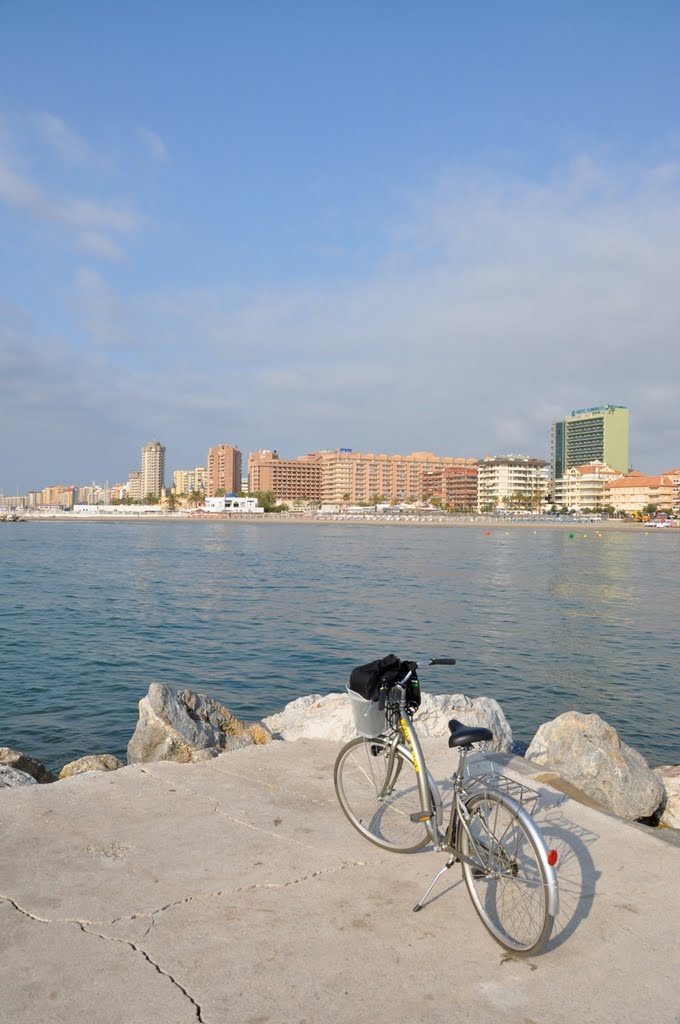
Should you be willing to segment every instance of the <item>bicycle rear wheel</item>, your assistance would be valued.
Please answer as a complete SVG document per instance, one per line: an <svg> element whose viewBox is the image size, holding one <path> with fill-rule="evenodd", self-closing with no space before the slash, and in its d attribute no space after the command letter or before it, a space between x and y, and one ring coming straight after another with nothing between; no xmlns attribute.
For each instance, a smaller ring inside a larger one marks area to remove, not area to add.
<svg viewBox="0 0 680 1024"><path fill-rule="evenodd" d="M423 823L411 821L411 815L422 811L416 773L410 754L402 747L397 748L390 768L390 744L386 740L357 737L341 749L336 761L334 775L335 790L342 809L352 825L368 840L387 850L405 853L418 851L431 840Z"/></svg>
<svg viewBox="0 0 680 1024"><path fill-rule="evenodd" d="M475 866L462 861L463 875L473 904L484 925L499 943L517 955L524 956L537 952L549 938L554 919L550 911L550 884L555 885L554 875L548 865L539 832L528 813L514 800L494 791L485 791L473 795L466 804L468 814L467 829L459 823L459 848L463 854L475 861Z"/></svg>

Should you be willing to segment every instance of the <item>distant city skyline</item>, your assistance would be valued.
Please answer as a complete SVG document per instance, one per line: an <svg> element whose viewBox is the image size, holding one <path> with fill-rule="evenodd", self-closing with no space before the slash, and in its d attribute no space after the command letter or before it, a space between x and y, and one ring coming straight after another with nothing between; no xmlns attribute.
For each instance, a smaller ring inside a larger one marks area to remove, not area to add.
<svg viewBox="0 0 680 1024"><path fill-rule="evenodd" d="M147 0L49 5L27 1L1 5L0 109L0 488L24 492L46 481L126 480L146 439L157 436L167 449L168 471L202 464L208 444L230 439L245 453L274 445L283 456L338 447L385 453L420 451L467 456L514 452L550 459L549 425L605 399L631 408L631 464L654 474L678 463L680 448L680 297L676 270L680 233L680 4L586 4L428 3L248 4L156 5Z"/></svg>
<svg viewBox="0 0 680 1024"><path fill-rule="evenodd" d="M239 491L241 482L255 470L256 490L274 490L272 469L280 465L283 472L286 459L277 448L244 451L240 445L223 442L207 446L206 456L201 467L197 459L193 467L177 467L166 471L165 461L166 447L155 438L140 447L141 468L133 467L124 478L92 481L105 489L127 485L127 496L137 499L171 490L176 472L184 479L191 478L199 468L207 495L214 495L218 490L234 493ZM629 409L622 406L602 405L571 410L570 416L550 424L552 479L560 479L570 466L585 465L590 461L601 460L620 474L628 471L629 431ZM322 456L334 451L363 458L372 455L389 462L399 459L419 465L415 449L399 452L372 452L337 446L331 449L311 448L289 457L289 461L302 460L296 468L295 478L305 473L304 456ZM549 462L531 452L499 452L469 455L451 452L426 452L426 458L460 463L479 462L485 459L511 457L543 463L547 466ZM14 492L15 496L49 488L67 487L88 488L88 484L70 479L46 483ZM573 427L578 431L571 442L561 436L566 427ZM680 458L665 466L658 472L666 472L678 466ZM260 481L260 465L270 467ZM11 494L0 486L0 496Z"/></svg>

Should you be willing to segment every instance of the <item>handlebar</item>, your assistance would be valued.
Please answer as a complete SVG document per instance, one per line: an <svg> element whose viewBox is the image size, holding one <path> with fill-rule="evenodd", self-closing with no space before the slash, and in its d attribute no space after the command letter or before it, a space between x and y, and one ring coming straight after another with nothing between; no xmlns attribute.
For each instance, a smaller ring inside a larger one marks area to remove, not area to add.
<svg viewBox="0 0 680 1024"><path fill-rule="evenodd" d="M400 691L399 696L399 704L405 699L406 689L406 685L413 674L410 669L401 681L394 684L388 689L380 687L378 706L381 711L385 709L386 700L388 695L392 695L396 690Z"/></svg>
<svg viewBox="0 0 680 1024"><path fill-rule="evenodd" d="M395 690L399 691L398 695L400 704L405 700L406 690L406 685L412 676L415 669L412 669L407 672L403 678L399 682L392 685L389 689L380 687L378 705L381 711L385 710L385 705L388 694L394 694ZM428 663L430 666L441 665L456 665L456 658L432 658ZM418 666L416 662L415 667L417 669Z"/></svg>

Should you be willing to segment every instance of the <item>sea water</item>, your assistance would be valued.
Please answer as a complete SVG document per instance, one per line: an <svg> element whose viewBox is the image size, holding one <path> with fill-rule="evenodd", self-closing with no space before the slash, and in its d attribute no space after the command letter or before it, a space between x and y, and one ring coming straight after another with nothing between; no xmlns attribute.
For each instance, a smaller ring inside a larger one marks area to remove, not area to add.
<svg viewBox="0 0 680 1024"><path fill-rule="evenodd" d="M496 697L506 714L516 740L528 742L540 724L567 710L598 713L653 764L680 763L680 639L678 632L680 537L656 530L600 531L593 525L570 533L561 529L401 526L216 521L212 522L30 522L0 525L0 745L24 751L54 768L86 753L112 752L123 758L138 717L137 703L153 681L202 690L228 706L238 716L252 721L277 711L298 696L342 690L353 666L390 653L424 662L431 656L456 657L456 667L421 669L423 691Z"/></svg>

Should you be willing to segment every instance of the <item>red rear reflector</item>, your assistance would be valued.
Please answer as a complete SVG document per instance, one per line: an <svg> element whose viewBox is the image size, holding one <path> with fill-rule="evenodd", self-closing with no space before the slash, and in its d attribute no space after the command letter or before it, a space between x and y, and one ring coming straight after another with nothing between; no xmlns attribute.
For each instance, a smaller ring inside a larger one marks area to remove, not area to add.
<svg viewBox="0 0 680 1024"><path fill-rule="evenodd" d="M558 857L558 852L554 849L550 849L547 856L548 864L553 867L557 863Z"/></svg>

